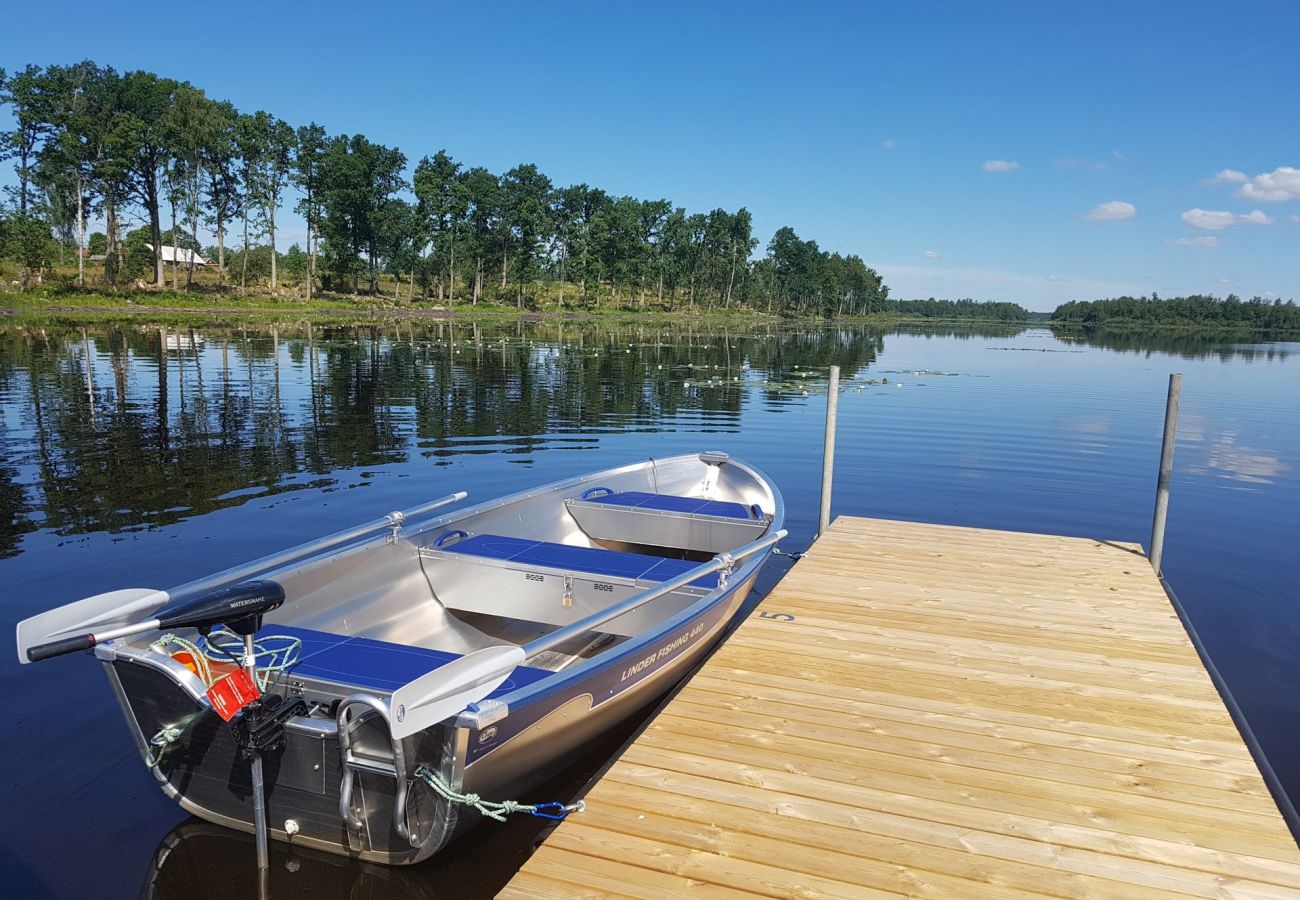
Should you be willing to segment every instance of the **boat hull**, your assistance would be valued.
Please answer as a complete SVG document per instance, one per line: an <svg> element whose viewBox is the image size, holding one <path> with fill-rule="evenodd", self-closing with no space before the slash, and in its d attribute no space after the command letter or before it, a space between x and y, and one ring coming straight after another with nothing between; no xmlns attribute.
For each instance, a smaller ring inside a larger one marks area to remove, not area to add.
<svg viewBox="0 0 1300 900"><path fill-rule="evenodd" d="M303 718L289 721L284 752L268 755L264 762L267 812L271 838L389 865L417 863L433 855L460 833L481 823L483 816L474 810L444 802L414 774L422 764L462 791L497 800L553 800L526 796L526 791L551 778L578 750L657 700L707 654L734 622L760 569L756 568L676 623L668 635L631 643L581 677L479 729L443 724L403 739L403 757L410 762L402 779L381 771L356 773L352 808L364 825L361 835L340 817L341 756L338 735L326 722ZM150 769L163 791L190 813L215 824L251 832L253 809L249 767L230 731L203 697L200 684L170 660L119 653L103 664L140 752L147 760L160 750L149 741L165 728L184 722L185 736L162 751L158 763ZM383 720L373 717L360 721L352 743L377 748L390 741ZM405 784L405 836L393 826L398 784Z"/></svg>
<svg viewBox="0 0 1300 900"><path fill-rule="evenodd" d="M723 454L707 453L643 462L598 472L429 518L393 517L387 533L359 529L323 540L326 550L304 545L158 595L189 596L254 574L283 586L285 604L267 615L258 640L297 635L304 656L270 676L269 690L296 706L284 724L284 748L262 755L269 834L273 839L380 863L405 865L427 859L485 816L441 797L419 774L427 772L452 791L493 800L552 801L529 793L563 769L582 748L644 709L687 674L735 623L785 517L781 495L763 474ZM202 673L150 636L108 642L95 647L138 747L161 789L190 813L221 826L253 831L250 765L231 728L219 718L205 694L216 673ZM390 697L451 662L502 644L524 647L526 660L497 689L458 714L409 735L393 727Z"/></svg>

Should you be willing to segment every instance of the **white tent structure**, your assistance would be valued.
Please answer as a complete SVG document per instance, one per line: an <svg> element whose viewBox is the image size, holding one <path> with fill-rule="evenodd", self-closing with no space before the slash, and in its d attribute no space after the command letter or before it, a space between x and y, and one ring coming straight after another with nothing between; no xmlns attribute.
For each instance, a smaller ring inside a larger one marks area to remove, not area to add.
<svg viewBox="0 0 1300 900"><path fill-rule="evenodd" d="M175 248L170 245L164 245L161 249L161 259L164 264L170 264L174 262L178 265L189 266L192 257L195 266L208 266L212 263L200 255L186 248ZM145 244L151 252L154 248L152 244Z"/></svg>

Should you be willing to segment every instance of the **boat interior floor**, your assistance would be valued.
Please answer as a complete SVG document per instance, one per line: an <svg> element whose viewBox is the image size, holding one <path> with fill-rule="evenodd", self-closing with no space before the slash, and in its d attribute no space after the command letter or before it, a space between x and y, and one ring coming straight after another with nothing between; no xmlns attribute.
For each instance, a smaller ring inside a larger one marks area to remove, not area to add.
<svg viewBox="0 0 1300 900"><path fill-rule="evenodd" d="M555 625L467 611L449 611L449 615L481 633L490 636L495 644L508 643L522 645L556 630ZM530 666L551 671L561 671L598 654L627 639L623 636L590 630L529 659Z"/></svg>

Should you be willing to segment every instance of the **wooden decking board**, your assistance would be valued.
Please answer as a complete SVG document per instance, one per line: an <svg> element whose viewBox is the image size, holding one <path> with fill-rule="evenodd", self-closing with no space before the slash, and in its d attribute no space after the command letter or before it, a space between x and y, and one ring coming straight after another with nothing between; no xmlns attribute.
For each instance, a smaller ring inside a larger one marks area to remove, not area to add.
<svg viewBox="0 0 1300 900"><path fill-rule="evenodd" d="M1198 710L1212 713L1212 721L1219 721L1215 702L1203 696L1189 696L1185 685L1169 684L1156 677L1121 673L1120 677L1081 666L1071 674L1054 667L1055 660L1047 660L1040 664L1031 657L1024 657L1019 665L936 648L920 649L908 646L904 641L880 642L834 638L828 632L820 636L820 645L800 647L800 651L808 660L833 660L837 665L846 663L890 666L899 676L924 675L935 676L936 681L953 681L953 671L968 672L974 665L978 667L976 677L981 681L1002 686L1015 686L1070 694L1107 695L1121 701L1134 698L1145 704L1148 687L1165 687L1164 694L1170 704L1184 710ZM746 646L762 650L781 651L785 642L774 636L769 640L748 640ZM1080 688L1072 676L1087 678L1087 687Z"/></svg>
<svg viewBox="0 0 1300 900"><path fill-rule="evenodd" d="M678 704L670 716L661 716L658 724L669 730L690 728L695 734L729 733L766 747L780 736L793 734L802 739L828 745L842 756L861 748L948 760L965 760L974 767L1024 774L1066 772L1097 785L1126 786L1137 791L1182 791L1187 787L1203 787L1207 793L1193 793L1195 800L1217 806L1223 797L1258 797L1271 805L1271 800L1261 787L1240 776L1204 768L1170 764L1129 755L1079 750L1075 748L986 738L960 731L936 728L904 722L875 720L870 728L844 729L830 724L780 719L758 719L747 712ZM1050 780L1071 780L1065 777Z"/></svg>
<svg viewBox="0 0 1300 900"><path fill-rule="evenodd" d="M802 815L794 828L782 817L744 805L741 796L728 803L680 796L665 814L692 822L714 824L722 814L730 829L855 855L980 882L1005 885L1015 890L1066 897L1086 896L1096 885L1079 874L1095 875L1112 865L1109 855L1077 850L1070 869L1052 864L1057 854L1040 843L1014 838L1002 839L992 834L980 835L931 822L893 817L892 823L830 812L821 819ZM662 800L656 792L639 786L615 783L606 794L612 806L641 815L641 810ZM1150 896L1148 889L1113 881L1105 886L1109 896ZM1179 877L1180 870L1153 864L1147 867L1152 881ZM846 849L840 835L846 822L858 831L854 843ZM967 851L972 842L980 842L991 848L997 845L997 852L981 856ZM1197 873L1182 880L1205 883L1204 873Z"/></svg>
<svg viewBox="0 0 1300 900"><path fill-rule="evenodd" d="M657 732L644 734L639 745L670 753L683 750L714 760L798 774L848 785L868 784L888 790L943 799L958 791L970 801L983 795L992 808L1024 809L1031 804L1040 808L1066 807L1058 815L1065 817L1080 815L1079 809L1100 810L1113 819L1129 816L1141 821L1149 808L1149 796L1110 787L1090 786L1077 779L1031 779L961 763L863 749L847 758L836 760L817 754L812 744L790 737L773 747L738 744L697 735ZM1206 803L1198 805L1182 799L1182 794L1161 796L1170 817L1181 824L1220 826L1224 810ZM1234 830L1260 834L1264 840L1272 836L1272 817L1251 803L1250 808L1234 810ZM1054 799L1041 800L1044 787L1052 792ZM870 776L863 776L862 769L870 769ZM932 789L938 783L943 790Z"/></svg>
<svg viewBox="0 0 1300 900"><path fill-rule="evenodd" d="M897 896L1006 897L1300 897L1300 852L1160 584L1134 544L879 520L840 518L766 599L694 678L587 795L588 811L559 826L503 892L503 897L852 897Z"/></svg>
<svg viewBox="0 0 1300 900"><path fill-rule="evenodd" d="M1037 775L1040 780L1059 783L1061 791L1073 785L1140 795L1151 794L1217 811L1232 809L1273 818L1271 799L1232 787L1201 785L1199 791L1188 791L1189 782L1168 780L1145 772L1136 775L1132 769L1116 771L1114 757L1102 758L1111 765L1106 768L1073 766L1050 757L981 752L908 738L885 736L865 737L850 744L837 740L835 735L800 725L796 733L767 731L736 725L713 726L706 720L664 716L655 725L672 738L647 733L646 740L652 747L657 741L696 738L741 741L753 747L781 746L782 750L797 751L801 757L827 762L851 758L856 762L868 759L886 769L893 765L896 772L915 765L917 761L963 767L1004 777L1011 776L1022 780L1027 790L1041 790L1036 780L1024 781Z"/></svg>
<svg viewBox="0 0 1300 900"><path fill-rule="evenodd" d="M1164 759L1252 776L1259 774L1252 759L1238 756L1236 741L1220 741L1178 733L1170 735L1158 734L1155 742L1145 734L1105 723L1046 715L1041 709L1027 712L974 703L968 696L956 704L947 699L933 700L917 695L911 684L884 686L879 690L857 690L826 682L814 682L795 667L762 666L750 661L742 666L713 666L703 676L723 682L728 678L769 686L774 691L791 690L816 699L818 710L844 709L865 712L873 717L925 724L942 723L940 727L988 735L999 740L1033 742L1095 750L1116 755ZM701 680L701 689L714 682ZM733 691L732 698L744 699Z"/></svg>

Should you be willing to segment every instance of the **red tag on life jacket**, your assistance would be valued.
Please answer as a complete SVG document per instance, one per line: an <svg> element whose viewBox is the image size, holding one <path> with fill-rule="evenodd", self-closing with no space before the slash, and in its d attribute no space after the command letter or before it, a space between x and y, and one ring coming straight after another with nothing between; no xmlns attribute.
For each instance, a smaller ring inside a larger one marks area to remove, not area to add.
<svg viewBox="0 0 1300 900"><path fill-rule="evenodd" d="M246 670L241 668L215 682L205 693L213 708L224 721L228 721L247 705L260 697L260 692Z"/></svg>

